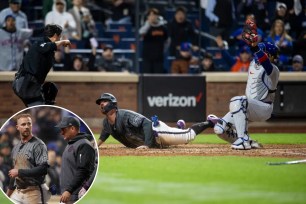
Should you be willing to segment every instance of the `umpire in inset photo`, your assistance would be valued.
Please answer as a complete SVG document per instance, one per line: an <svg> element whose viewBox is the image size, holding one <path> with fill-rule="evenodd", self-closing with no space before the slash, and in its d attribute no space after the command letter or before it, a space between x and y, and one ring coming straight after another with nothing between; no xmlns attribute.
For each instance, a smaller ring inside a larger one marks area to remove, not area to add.
<svg viewBox="0 0 306 204"><path fill-rule="evenodd" d="M20 140L18 144L14 146L11 154L13 161L13 169L9 170L10 183L8 189L6 193L9 198L15 203L29 204L40 203L47 203L51 196L49 189L45 182L45 176L47 175L48 161L47 147L43 141L32 134L32 119L31 115L27 114L21 114L16 117L17 124L16 127L19 132L20 136Z"/></svg>
<svg viewBox="0 0 306 204"><path fill-rule="evenodd" d="M60 123L54 127L61 128L61 133L65 139L68 143L63 153L62 158L62 163L60 177L60 181L61 195L60 202L65 203L73 203L77 201L79 192L93 174L96 167L95 163L96 155L95 150L91 144L89 139L93 139L93 136L85 133L80 133L80 121L74 117L70 116L68 117L64 117Z"/></svg>
<svg viewBox="0 0 306 204"><path fill-rule="evenodd" d="M13 89L15 93L23 102L27 107L32 106L46 104L54 104L55 98L57 94L57 88L55 84L50 82L44 84L46 78L48 73L53 66L54 58L54 52L61 46L70 46L70 40L60 40L61 36L62 30L61 26L54 24L47 24L44 29L44 37L32 45L26 55L25 55L18 71L15 75L15 78L13 82Z"/></svg>

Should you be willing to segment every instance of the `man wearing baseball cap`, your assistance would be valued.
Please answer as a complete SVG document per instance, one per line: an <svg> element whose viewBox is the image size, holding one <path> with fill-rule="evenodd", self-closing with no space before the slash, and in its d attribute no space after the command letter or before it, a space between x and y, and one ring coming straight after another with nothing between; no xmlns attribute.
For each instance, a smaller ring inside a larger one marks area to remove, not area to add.
<svg viewBox="0 0 306 204"><path fill-rule="evenodd" d="M2 26L3 25L5 21L4 20L6 16L11 15L15 17L16 19L16 28L19 29L28 28L28 22L26 14L20 10L21 8L22 0L9 0L9 7L4 9L0 12L0 26Z"/></svg>
<svg viewBox="0 0 306 204"><path fill-rule="evenodd" d="M85 133L80 133L80 121L75 117L70 116L68 117L64 117L60 123L54 127L61 128L61 133L68 144L65 149L62 156L62 162L60 178L61 195L60 202L67 203L73 203L77 201L79 192L93 173L96 167L95 162L96 153L89 140L92 136Z"/></svg>
<svg viewBox="0 0 306 204"><path fill-rule="evenodd" d="M304 61L301 55L295 55L292 60L292 66L288 68L290 69L287 71L299 72L304 71L303 61Z"/></svg>

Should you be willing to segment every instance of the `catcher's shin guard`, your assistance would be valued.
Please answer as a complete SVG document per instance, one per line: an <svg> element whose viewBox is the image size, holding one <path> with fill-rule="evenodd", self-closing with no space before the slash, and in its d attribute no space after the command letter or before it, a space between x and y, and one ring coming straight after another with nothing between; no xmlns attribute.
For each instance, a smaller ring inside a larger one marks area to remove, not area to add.
<svg viewBox="0 0 306 204"><path fill-rule="evenodd" d="M248 102L246 96L235 96L237 97L233 97L230 102L230 111L234 120L234 124L236 128L237 134L238 137L241 138L248 134L247 127L248 118L247 117L247 110Z"/></svg>

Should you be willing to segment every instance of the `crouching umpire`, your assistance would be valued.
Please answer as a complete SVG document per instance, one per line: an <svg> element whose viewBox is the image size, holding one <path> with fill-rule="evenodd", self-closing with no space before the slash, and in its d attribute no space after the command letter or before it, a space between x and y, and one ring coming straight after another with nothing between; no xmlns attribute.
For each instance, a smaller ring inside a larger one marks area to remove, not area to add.
<svg viewBox="0 0 306 204"><path fill-rule="evenodd" d="M84 185L90 178L94 171L96 166L95 163L95 158L96 156L95 151L91 144L89 140L92 136L85 133L80 133L80 122L77 118L73 117L64 117L60 123L56 127L61 128L61 133L68 144L65 149L62 156L62 164L60 176L61 195L60 202L65 203L74 203L79 199L78 194Z"/></svg>
<svg viewBox="0 0 306 204"><path fill-rule="evenodd" d="M7 196L15 203L21 204L47 203L51 196L49 189L45 183L45 177L47 173L48 163L48 159L47 148L43 141L36 137L32 135L32 120L31 115L27 114L21 114L16 117L17 123L16 127L19 132L20 136L20 140L18 144L13 148L12 152L13 164L13 168L9 172L10 182L9 187L7 191Z"/></svg>
<svg viewBox="0 0 306 204"><path fill-rule="evenodd" d="M54 62L54 51L56 51L58 47L63 46L70 46L70 40L60 40L62 31L62 29L59 25L53 24L47 24L44 29L44 38L34 43L24 57L19 69L15 76L13 83L13 89L15 93L23 102L27 107L37 105L47 104L51 105L54 104L55 98L57 94L57 88L54 84L50 82L42 86L44 83L48 73L52 67Z"/></svg>

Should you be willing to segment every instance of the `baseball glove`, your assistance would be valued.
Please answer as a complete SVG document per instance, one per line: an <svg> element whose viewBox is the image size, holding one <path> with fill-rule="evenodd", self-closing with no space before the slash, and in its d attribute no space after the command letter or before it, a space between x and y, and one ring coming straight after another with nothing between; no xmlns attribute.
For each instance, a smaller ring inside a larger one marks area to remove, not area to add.
<svg viewBox="0 0 306 204"><path fill-rule="evenodd" d="M252 45L251 44L258 41L257 27L255 23L253 21L249 20L247 20L243 29L242 36L243 41L247 43L248 45Z"/></svg>

